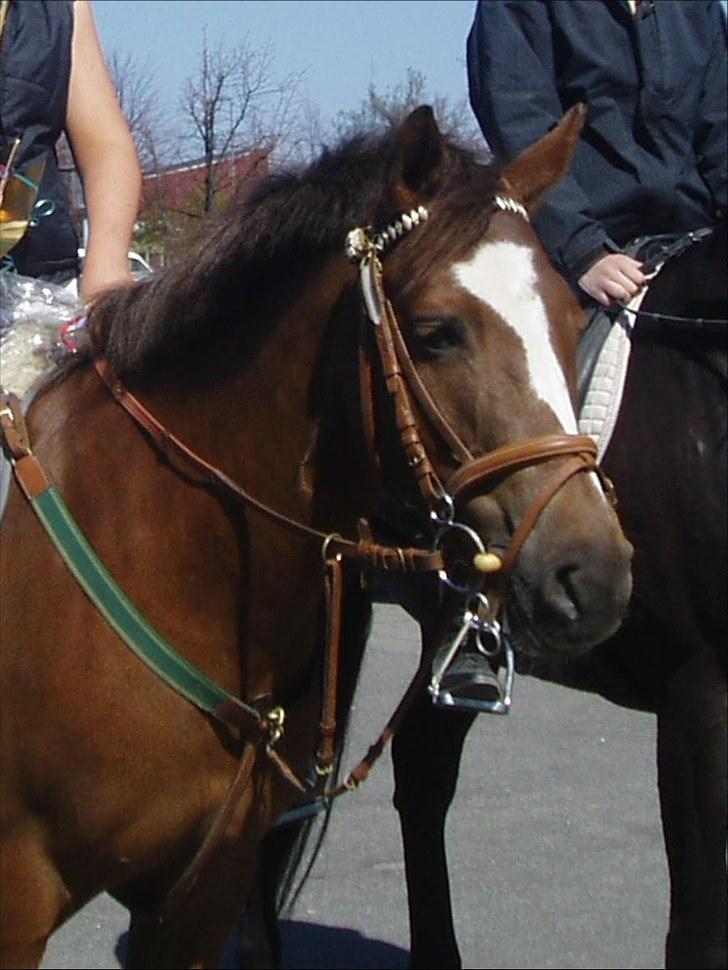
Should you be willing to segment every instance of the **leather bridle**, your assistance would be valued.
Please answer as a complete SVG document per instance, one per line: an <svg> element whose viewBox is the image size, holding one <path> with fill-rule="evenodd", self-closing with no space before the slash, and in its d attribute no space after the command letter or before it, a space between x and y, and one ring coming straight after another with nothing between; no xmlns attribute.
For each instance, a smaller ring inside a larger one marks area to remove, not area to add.
<svg viewBox="0 0 728 970"><path fill-rule="evenodd" d="M173 464L195 474L288 529L320 542L325 567L328 614L328 656L338 657L344 584L342 574L345 562L387 571L410 572L437 572L443 582L468 602L477 597L488 630L497 631L508 582L521 549L550 501L571 478L586 471L597 473L609 498L613 488L596 461L596 444L589 436L561 433L545 435L501 447L485 455L475 455L463 442L426 387L409 354L397 317L384 289L381 257L388 247L427 219L427 209L422 207L402 215L382 232L359 228L349 232L346 242L346 256L358 265L361 294L374 341L363 339L360 346L362 419L372 461L377 461L374 438L371 370L378 366L393 405L400 444L430 518L432 537L431 548L395 546L374 541L369 526L358 540L327 534L271 508L178 439L126 389L104 357L95 358L95 368L114 396ZM481 494L494 482L521 469L556 459L563 459L516 528L505 551L484 571L473 568L464 582L450 576L444 550L452 533L471 540L474 560L487 552L477 532L455 519L455 508L474 494ZM334 758L337 659L328 659L317 767L322 774L330 770ZM413 400L421 417L460 463L444 483L425 449ZM524 206L508 196L495 196L492 206L527 220ZM373 356L366 351L373 342L377 352Z"/></svg>
<svg viewBox="0 0 728 970"><path fill-rule="evenodd" d="M117 400L170 459L196 469L198 474L284 526L322 541L322 556L329 567L343 560L354 560L371 567L402 571L436 571L448 583L447 566L439 550L445 545L447 533L453 530L471 537L475 555L486 552L476 532L455 520L455 508L472 495L484 492L494 481L527 467L556 459L565 459L528 510L514 533L490 584L497 592L490 607L492 620L500 610L507 583L520 551L549 501L576 474L595 471L610 499L614 490L596 460L597 446L587 435L560 433L544 435L500 447L484 455L475 455L463 442L426 387L408 351L399 322L384 289L381 255L395 242L429 218L423 206L401 216L381 232L359 228L348 233L345 247L348 258L358 264L361 293L377 350L376 361L369 357L366 349L373 342L363 339L360 351L364 366L361 380L362 418L370 455L377 462L374 438L371 370L378 365L393 405L400 443L430 518L434 536L434 549L404 548L375 543L368 535L356 541L320 531L283 514L253 496L221 470L195 453L156 419L120 381L104 356L95 358L96 369ZM425 421L459 463L457 469L443 483L424 446L413 401ZM528 217L522 204L509 196L496 195L492 206L524 219ZM450 583L458 592L480 593L486 577L475 575L466 588Z"/></svg>
<svg viewBox="0 0 728 970"><path fill-rule="evenodd" d="M359 266L360 285L367 318L373 331L379 366L387 390L392 400L401 445L441 545L445 533L452 529L467 533L473 540L475 554L485 552L476 533L454 520L456 507L473 495L483 493L496 480L525 468L555 459L565 459L528 510L512 537L497 573L498 600L502 599L508 579L521 549L550 500L575 475L585 472L596 472L608 497L613 498L613 488L596 461L597 446L587 435L558 433L539 436L503 446L484 455L476 455L464 443L443 413L421 378L407 348L395 311L385 293L381 257L390 244L428 219L427 209L421 207L402 216L381 233L359 228L347 236L347 256ZM413 401L419 413L459 464L444 482L433 466L422 441ZM360 378L363 420L370 455L375 455L371 372L376 363L362 350L360 357ZM495 196L493 206L522 218L528 218L522 205L508 196ZM474 580L472 586L461 592L478 593L484 583ZM492 602L491 611L493 620L503 604Z"/></svg>
<svg viewBox="0 0 728 970"><path fill-rule="evenodd" d="M320 542L326 570L329 611L329 651L337 651L343 591L342 569L345 562L391 571L436 571L446 584L469 600L476 595L486 602L487 621L494 629L503 606L507 584L520 551L551 499L575 474L597 472L609 496L612 488L596 461L596 445L589 436L558 433L509 444L484 455L475 455L463 442L426 387L408 351L397 317L383 287L382 255L392 244L427 220L428 212L423 206L402 215L381 232L360 227L346 235L346 256L358 265L361 295L374 340L363 340L359 353L364 364L361 383L362 418L371 457L375 460L371 371L378 367L393 404L399 440L432 524L432 548L400 547L374 542L370 532L357 540L323 532L291 518L258 499L214 465L202 458L175 436L127 390L104 357L95 358L96 369L117 400L176 467L180 464L281 525ZM455 520L455 507L473 495L482 493L494 482L521 469L558 458L563 460L523 517L495 568L480 573L476 568L464 584L451 578L443 550L452 532L471 539L474 558L487 552L475 530ZM418 414L458 461L458 468L444 481L435 469L423 443ZM322 742L317 759L322 772L333 763L335 677L333 673L324 691L326 712L322 717ZM508 195L495 195L492 207L528 220L524 206ZM373 343L376 348L376 360L365 350ZM488 582L488 599L481 591ZM335 671L339 662L326 664Z"/></svg>

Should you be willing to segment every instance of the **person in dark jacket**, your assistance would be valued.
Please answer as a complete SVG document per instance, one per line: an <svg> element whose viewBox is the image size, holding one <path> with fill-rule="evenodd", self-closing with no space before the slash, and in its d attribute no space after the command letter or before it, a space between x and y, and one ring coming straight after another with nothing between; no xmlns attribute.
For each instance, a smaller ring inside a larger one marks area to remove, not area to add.
<svg viewBox="0 0 728 970"><path fill-rule="evenodd" d="M605 305L632 297L644 283L639 261L621 252L635 237L681 233L714 223L726 210L726 14L717 0L480 0L467 44L468 77L471 104L490 148L504 163L544 135L574 103L585 102L589 110L570 174L548 195L533 223L555 266L579 294Z"/></svg>
<svg viewBox="0 0 728 970"><path fill-rule="evenodd" d="M83 185L90 233L80 289L86 301L108 288L131 281L128 252L139 203L141 175L136 148L119 105L97 35L90 3L85 0L2 0L5 14L0 53L0 140L8 156L13 149L11 171L28 180L27 172L39 173L35 207L23 236L8 251L12 267L22 274L61 283L78 275L78 245L67 191L59 170L55 147L61 133L66 132Z"/></svg>
<svg viewBox="0 0 728 970"><path fill-rule="evenodd" d="M724 11L715 0L479 0L466 46L470 102L491 150L505 164L544 136L576 102L587 104L587 119L568 175L545 197L533 224L553 263L585 305L609 307L614 301L629 301L645 283L641 260L623 250L633 242L656 236L681 235L726 217L726 28ZM483 707L498 696L497 681L485 658L470 646L456 654L440 681L454 706Z"/></svg>

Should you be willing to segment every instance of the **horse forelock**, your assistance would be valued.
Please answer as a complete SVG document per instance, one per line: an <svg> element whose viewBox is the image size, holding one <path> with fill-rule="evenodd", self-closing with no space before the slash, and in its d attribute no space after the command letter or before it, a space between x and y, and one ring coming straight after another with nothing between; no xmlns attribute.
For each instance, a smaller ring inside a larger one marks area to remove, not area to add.
<svg viewBox="0 0 728 970"><path fill-rule="evenodd" d="M273 294L280 301L282 289L291 278L302 279L323 256L342 249L347 231L370 221L380 202L394 133L381 136L358 135L336 149L324 151L319 159L305 169L267 176L246 196L233 201L224 211L208 220L200 237L168 268L144 284L117 291L100 300L89 316L93 347L104 352L119 373L139 371L159 359L178 358L188 352L198 356L205 346L234 337L237 345L259 341L265 315L257 312ZM485 210L484 184L491 198L498 185L497 173L477 162L471 153L447 141L439 236L418 259L422 271L449 248L459 249L482 234ZM473 200L484 199L481 211Z"/></svg>
<svg viewBox="0 0 728 970"><path fill-rule="evenodd" d="M494 200L501 187L501 170L495 165L484 165L467 156L448 170L435 199L428 204L429 218L426 224L407 240L407 273L402 285L403 295L421 288L433 270L451 265L468 257L486 236L494 211ZM387 266L385 261L385 278L387 274Z"/></svg>

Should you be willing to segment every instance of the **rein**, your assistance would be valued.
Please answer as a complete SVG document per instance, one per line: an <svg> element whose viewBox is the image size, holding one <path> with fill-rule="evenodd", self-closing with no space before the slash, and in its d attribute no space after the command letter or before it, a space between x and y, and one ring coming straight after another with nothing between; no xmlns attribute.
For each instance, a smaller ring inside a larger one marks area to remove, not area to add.
<svg viewBox="0 0 728 970"><path fill-rule="evenodd" d="M728 322L726 318L713 318L691 317L666 313L634 309L623 303L619 303L619 312L625 312L632 316L634 320L651 321L653 325L668 324L673 325L673 329L689 331L706 331L710 333L724 333ZM667 244L663 245L643 263L642 271L650 280L658 274L666 262L690 249L693 245L704 241L716 231L711 226L699 229L690 231ZM639 240L634 246L639 245Z"/></svg>
<svg viewBox="0 0 728 970"><path fill-rule="evenodd" d="M728 318L713 318L689 317L659 312L632 309L625 304L619 303L619 313L625 312L637 320L651 320L655 325L664 324L674 325L673 329L684 331L704 331L710 333L725 333L728 322ZM656 325L655 330L660 328Z"/></svg>
<svg viewBox="0 0 728 970"><path fill-rule="evenodd" d="M116 400L148 435L173 466L180 460L193 468L207 484L220 487L240 501L275 521L281 526L320 541L324 561L337 556L358 561L381 569L395 569L400 566L412 571L427 571L442 567L441 557L427 550L384 546L365 540L354 541L335 534L328 534L291 518L276 510L254 497L224 472L196 453L163 425L120 381L106 358L97 356L94 360L95 369Z"/></svg>

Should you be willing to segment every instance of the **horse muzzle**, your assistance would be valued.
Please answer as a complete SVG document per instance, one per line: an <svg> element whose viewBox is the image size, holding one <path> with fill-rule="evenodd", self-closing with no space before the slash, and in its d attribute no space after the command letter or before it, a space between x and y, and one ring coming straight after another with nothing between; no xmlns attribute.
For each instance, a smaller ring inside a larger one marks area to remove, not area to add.
<svg viewBox="0 0 728 970"><path fill-rule="evenodd" d="M469 552L463 539L458 536L459 548L450 556L458 566L452 570L462 588L479 579L494 609L507 614L512 642L524 652L561 655L582 652L611 636L623 619L631 592L631 561L633 550L623 533L614 512L588 462L579 467L578 458L519 469L496 482L486 494L474 495L462 504L457 517L479 537L480 546L471 543Z"/></svg>

